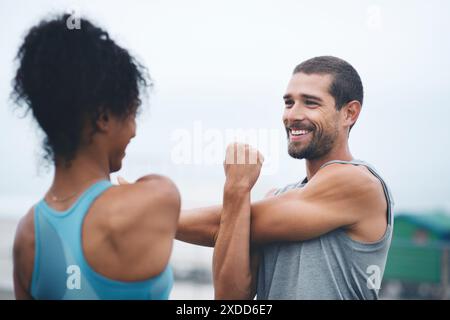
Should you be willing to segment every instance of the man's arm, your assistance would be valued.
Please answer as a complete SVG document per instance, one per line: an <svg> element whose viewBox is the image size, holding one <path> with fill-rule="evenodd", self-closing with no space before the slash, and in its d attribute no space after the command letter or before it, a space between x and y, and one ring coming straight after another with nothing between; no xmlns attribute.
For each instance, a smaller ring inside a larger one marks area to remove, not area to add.
<svg viewBox="0 0 450 320"><path fill-rule="evenodd" d="M226 176L223 199L223 209L221 215L220 227L215 245L213 260L213 276L216 299L252 299L252 285L253 281L251 264L250 245L250 192L259 175L262 163L262 157L258 152L247 145L235 144L227 148L227 159L224 165ZM254 163L236 164L236 153L243 154L242 159L255 159ZM232 163L226 163L231 159Z"/></svg>
<svg viewBox="0 0 450 320"><path fill-rule="evenodd" d="M253 203L251 207L251 232L252 242L258 244L276 241L297 241L310 239L341 227L352 229L361 221L379 213L385 214L387 205L381 184L378 179L361 167L345 164L333 164L320 169L304 188L296 189ZM220 213L223 206L216 206L203 209L195 209L186 214L182 213L177 232L177 239L196 244L206 243L213 247L220 223Z"/></svg>
<svg viewBox="0 0 450 320"><path fill-rule="evenodd" d="M250 290L252 277L250 265L250 190L237 190L226 186L224 189L224 207L222 213L221 224L214 250L213 263L213 274L215 294L215 299L249 299L251 294Z"/></svg>
<svg viewBox="0 0 450 320"><path fill-rule="evenodd" d="M258 244L277 241L303 241L317 237L339 228L343 228L350 233L358 233L362 241L375 241L385 230L387 204L380 181L364 168L346 164L333 164L319 170L304 188L292 190L274 197L257 202L252 205L252 222L251 229L252 241ZM368 221L373 222L372 228L365 228L361 235L360 226L364 221L366 226Z"/></svg>

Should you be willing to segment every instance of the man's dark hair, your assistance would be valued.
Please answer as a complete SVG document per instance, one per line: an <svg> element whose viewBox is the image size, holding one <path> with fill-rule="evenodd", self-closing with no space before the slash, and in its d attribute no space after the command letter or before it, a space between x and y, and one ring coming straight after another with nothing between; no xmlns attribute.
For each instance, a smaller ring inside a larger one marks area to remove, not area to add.
<svg viewBox="0 0 450 320"><path fill-rule="evenodd" d="M337 110L339 110L347 103L354 100L358 100L362 106L363 102L363 86L359 75L355 69L347 62L339 58L331 56L318 56L305 61L295 67L293 74L299 73L312 74L328 74L334 76L328 92L334 97Z"/></svg>
<svg viewBox="0 0 450 320"><path fill-rule="evenodd" d="M145 68L132 57L127 50L119 46L111 39L106 31L94 25L88 20L80 18L79 29L69 29L67 23L71 15L65 14L49 20L45 20L30 29L18 51L16 58L19 64L13 83L13 97L19 105L26 104L26 111L31 110L34 117L46 135L43 144L46 159L55 161L60 158L67 162L73 159L82 141L82 131L86 124L90 123L94 133L98 130L96 122L103 112L108 112L123 119L137 111L141 103L140 96L141 90L152 84Z"/></svg>

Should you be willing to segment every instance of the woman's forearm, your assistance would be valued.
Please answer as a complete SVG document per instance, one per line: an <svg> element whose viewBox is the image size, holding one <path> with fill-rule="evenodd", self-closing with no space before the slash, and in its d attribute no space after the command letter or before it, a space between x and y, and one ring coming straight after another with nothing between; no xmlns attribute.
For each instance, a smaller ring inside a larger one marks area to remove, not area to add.
<svg viewBox="0 0 450 320"><path fill-rule="evenodd" d="M182 210L179 220L176 236L176 239L182 241L193 244L210 247L214 247L220 224L220 214L222 209L222 205L217 205L208 207L186 210Z"/></svg>
<svg viewBox="0 0 450 320"><path fill-rule="evenodd" d="M179 220L176 236L176 239L182 241L193 244L210 247L214 247L220 226L220 215L224 206L220 205L205 207L186 210L182 210ZM261 223L255 223L257 220L256 211L260 210L264 206L252 204L251 212L252 215L251 232L252 243L264 243L264 227L261 227ZM265 195L265 199L273 197L276 189L272 189Z"/></svg>

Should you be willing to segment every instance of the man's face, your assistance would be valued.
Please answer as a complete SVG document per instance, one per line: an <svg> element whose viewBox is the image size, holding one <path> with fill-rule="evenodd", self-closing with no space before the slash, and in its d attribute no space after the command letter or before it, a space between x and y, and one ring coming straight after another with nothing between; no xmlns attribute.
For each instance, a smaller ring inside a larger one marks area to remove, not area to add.
<svg viewBox="0 0 450 320"><path fill-rule="evenodd" d="M295 158L312 160L321 158L331 151L335 144L339 135L339 111L336 110L335 103L335 99L329 94L329 88L332 81L332 76L328 75L296 73L292 77L287 87L286 93L283 98L285 102L285 108L283 116L283 122L286 129L288 141L288 151L289 155Z"/></svg>

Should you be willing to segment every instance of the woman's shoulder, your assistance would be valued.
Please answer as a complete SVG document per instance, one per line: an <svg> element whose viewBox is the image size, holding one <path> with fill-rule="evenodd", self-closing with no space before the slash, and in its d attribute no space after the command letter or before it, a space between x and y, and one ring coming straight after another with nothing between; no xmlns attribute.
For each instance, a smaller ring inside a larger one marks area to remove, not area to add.
<svg viewBox="0 0 450 320"><path fill-rule="evenodd" d="M106 190L92 206L86 218L84 228L86 237L85 248L90 256L89 244L97 243L107 252L108 260L115 261L116 268L110 264L110 272L107 276L120 280L135 280L144 279L161 272L166 266L169 260L177 226L180 209L180 197L175 184L166 177L158 176L145 176L134 183L117 185ZM100 239L107 239L107 243ZM97 248L92 252L99 252ZM88 232L92 229L96 232Z"/></svg>
<svg viewBox="0 0 450 320"><path fill-rule="evenodd" d="M139 179L134 183L124 184L113 186L105 193L100 202L107 210L101 210L106 213L105 220L106 218L111 229L123 232L130 228L135 228L144 221L148 220L152 220L152 226L160 228L166 225L170 230L175 225L179 215L181 199L177 188L173 182L167 177L155 175L149 175Z"/></svg>

